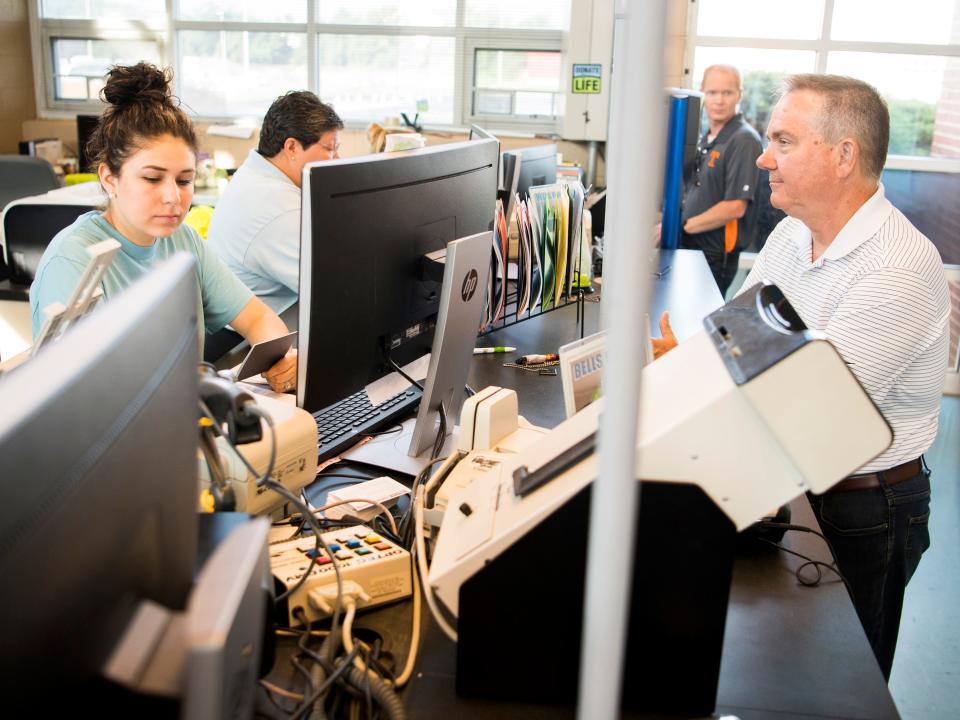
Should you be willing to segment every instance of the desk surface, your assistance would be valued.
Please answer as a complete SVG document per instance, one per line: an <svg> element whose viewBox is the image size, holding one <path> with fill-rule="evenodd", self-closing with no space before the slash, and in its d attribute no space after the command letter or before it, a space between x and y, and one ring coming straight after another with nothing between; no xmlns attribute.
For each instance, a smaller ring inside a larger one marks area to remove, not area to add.
<svg viewBox="0 0 960 720"><path fill-rule="evenodd" d="M722 298L701 252L689 250L663 250L658 264L663 275L655 280L650 305L651 328L654 335L659 337L658 320L663 311L669 311L671 325L678 339L682 341L702 329L703 316L722 305ZM541 376L529 371L503 367L505 355L489 354L474 357L468 383L475 389L496 385L513 388L518 391L520 413L534 424L549 427L557 425L565 418L560 377ZM580 336L575 305L569 305L486 335L479 344L517 347L517 355L557 352L558 348ZM600 305L596 296L587 296L585 304L585 336L600 330ZM642 326L637 318L638 333Z"/></svg>
<svg viewBox="0 0 960 720"><path fill-rule="evenodd" d="M898 718L891 697L842 583L827 574L819 587L802 587L793 572L802 561L767 546L745 544L735 561L719 684L717 714L733 714L744 720L756 718ZM439 630L424 607L422 645L413 679L404 693L410 718L566 718L575 715L572 708L521 705L462 699L455 694L456 648ZM703 316L723 302L701 253L682 250L664 254L661 265L670 264L670 271L655 282L650 317L669 309L675 333L682 340L701 329ZM491 384L517 389L521 413L535 424L552 427L564 419L561 378L503 367L504 355L481 355L473 358L469 383L478 389ZM549 352L579 336L575 307L567 307L498 331L485 338L484 344L516 346L519 354ZM401 603L358 617L356 626L377 630L395 653L405 656L410 629L409 604ZM790 533L783 544L797 552L826 561L830 559L828 549L814 535ZM818 528L805 496L792 502L795 523ZM586 304L586 335L599 329L599 305L592 301Z"/></svg>

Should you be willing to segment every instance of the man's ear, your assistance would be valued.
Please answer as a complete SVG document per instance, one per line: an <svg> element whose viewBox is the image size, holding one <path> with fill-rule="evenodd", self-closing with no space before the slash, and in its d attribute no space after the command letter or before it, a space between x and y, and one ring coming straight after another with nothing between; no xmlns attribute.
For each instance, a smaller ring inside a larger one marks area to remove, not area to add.
<svg viewBox="0 0 960 720"><path fill-rule="evenodd" d="M860 163L860 151L859 144L852 138L844 138L835 145L837 153L837 171L839 177L844 178L849 176L856 171Z"/></svg>
<svg viewBox="0 0 960 720"><path fill-rule="evenodd" d="M284 153L288 158L293 159L301 148L300 142L293 138L288 137L284 142L283 149Z"/></svg>

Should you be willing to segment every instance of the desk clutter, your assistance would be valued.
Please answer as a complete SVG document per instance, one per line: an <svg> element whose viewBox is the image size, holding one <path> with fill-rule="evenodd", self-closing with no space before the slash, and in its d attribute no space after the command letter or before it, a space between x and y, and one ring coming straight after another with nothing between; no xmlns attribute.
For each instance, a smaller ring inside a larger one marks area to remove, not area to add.
<svg viewBox="0 0 960 720"><path fill-rule="evenodd" d="M471 706L467 699L573 704L591 485L596 476L595 448L604 398L588 403L552 430L525 421L516 391L487 383L465 401L451 445L398 485L347 462L317 464L319 431L315 419L287 396L247 398L238 385L206 368L199 375L195 325L196 289L192 259L180 255L125 292L125 302L108 303L0 380L0 396L10 403L0 427L0 449L13 482L4 483L0 533L5 549L0 555L2 671L31 703L50 682L105 685L104 676L144 704L177 702L184 718L304 717L321 708L330 717L405 717L404 703L421 687L438 687L437 658L449 657L443 708ZM670 410L640 424L638 477L659 479L644 483L630 605L641 638L628 639L626 707L710 715L716 707L720 653L730 649L723 636L731 580L732 546L736 532L806 488L819 493L890 443L890 430L829 342L803 328L775 286L754 288L708 316L697 333L641 371L643 412ZM581 360L581 380L603 369L592 337L566 363L571 373ZM197 514L197 433L209 474L198 486L214 499L207 508L247 510ZM504 652L518 639L535 638L540 653ZM70 546L71 562L51 571L48 556ZM854 424L865 431L855 444L841 430ZM203 530L231 524L216 542ZM717 426L738 427L737 437L719 437ZM468 354L474 366L501 362ZM56 437L57 453L37 453ZM821 449L814 463L807 462L809 446ZM423 602L434 620L423 623ZM476 259L486 263L488 243Z"/></svg>

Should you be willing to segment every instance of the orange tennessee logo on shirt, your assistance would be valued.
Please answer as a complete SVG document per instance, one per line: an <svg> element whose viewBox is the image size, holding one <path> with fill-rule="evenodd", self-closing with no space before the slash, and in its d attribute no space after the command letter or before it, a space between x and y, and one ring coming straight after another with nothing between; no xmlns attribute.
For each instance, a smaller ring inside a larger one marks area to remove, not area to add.
<svg viewBox="0 0 960 720"><path fill-rule="evenodd" d="M709 157L708 166L711 169L715 167L715 162L720 156L720 152L716 150L712 150Z"/></svg>

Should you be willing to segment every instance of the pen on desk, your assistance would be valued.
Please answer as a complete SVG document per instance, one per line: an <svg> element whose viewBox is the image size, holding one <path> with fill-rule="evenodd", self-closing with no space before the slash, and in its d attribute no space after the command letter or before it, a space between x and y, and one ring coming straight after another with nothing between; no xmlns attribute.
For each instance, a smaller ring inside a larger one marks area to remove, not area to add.
<svg viewBox="0 0 960 720"><path fill-rule="evenodd" d="M493 347L478 347L474 348L473 354L476 355L494 353L508 353L516 351L516 347L500 346Z"/></svg>
<svg viewBox="0 0 960 720"><path fill-rule="evenodd" d="M527 355L523 356L517 360L517 364L522 365L529 365L540 364L559 360L559 355L554 353L550 353L546 354L541 354Z"/></svg>

